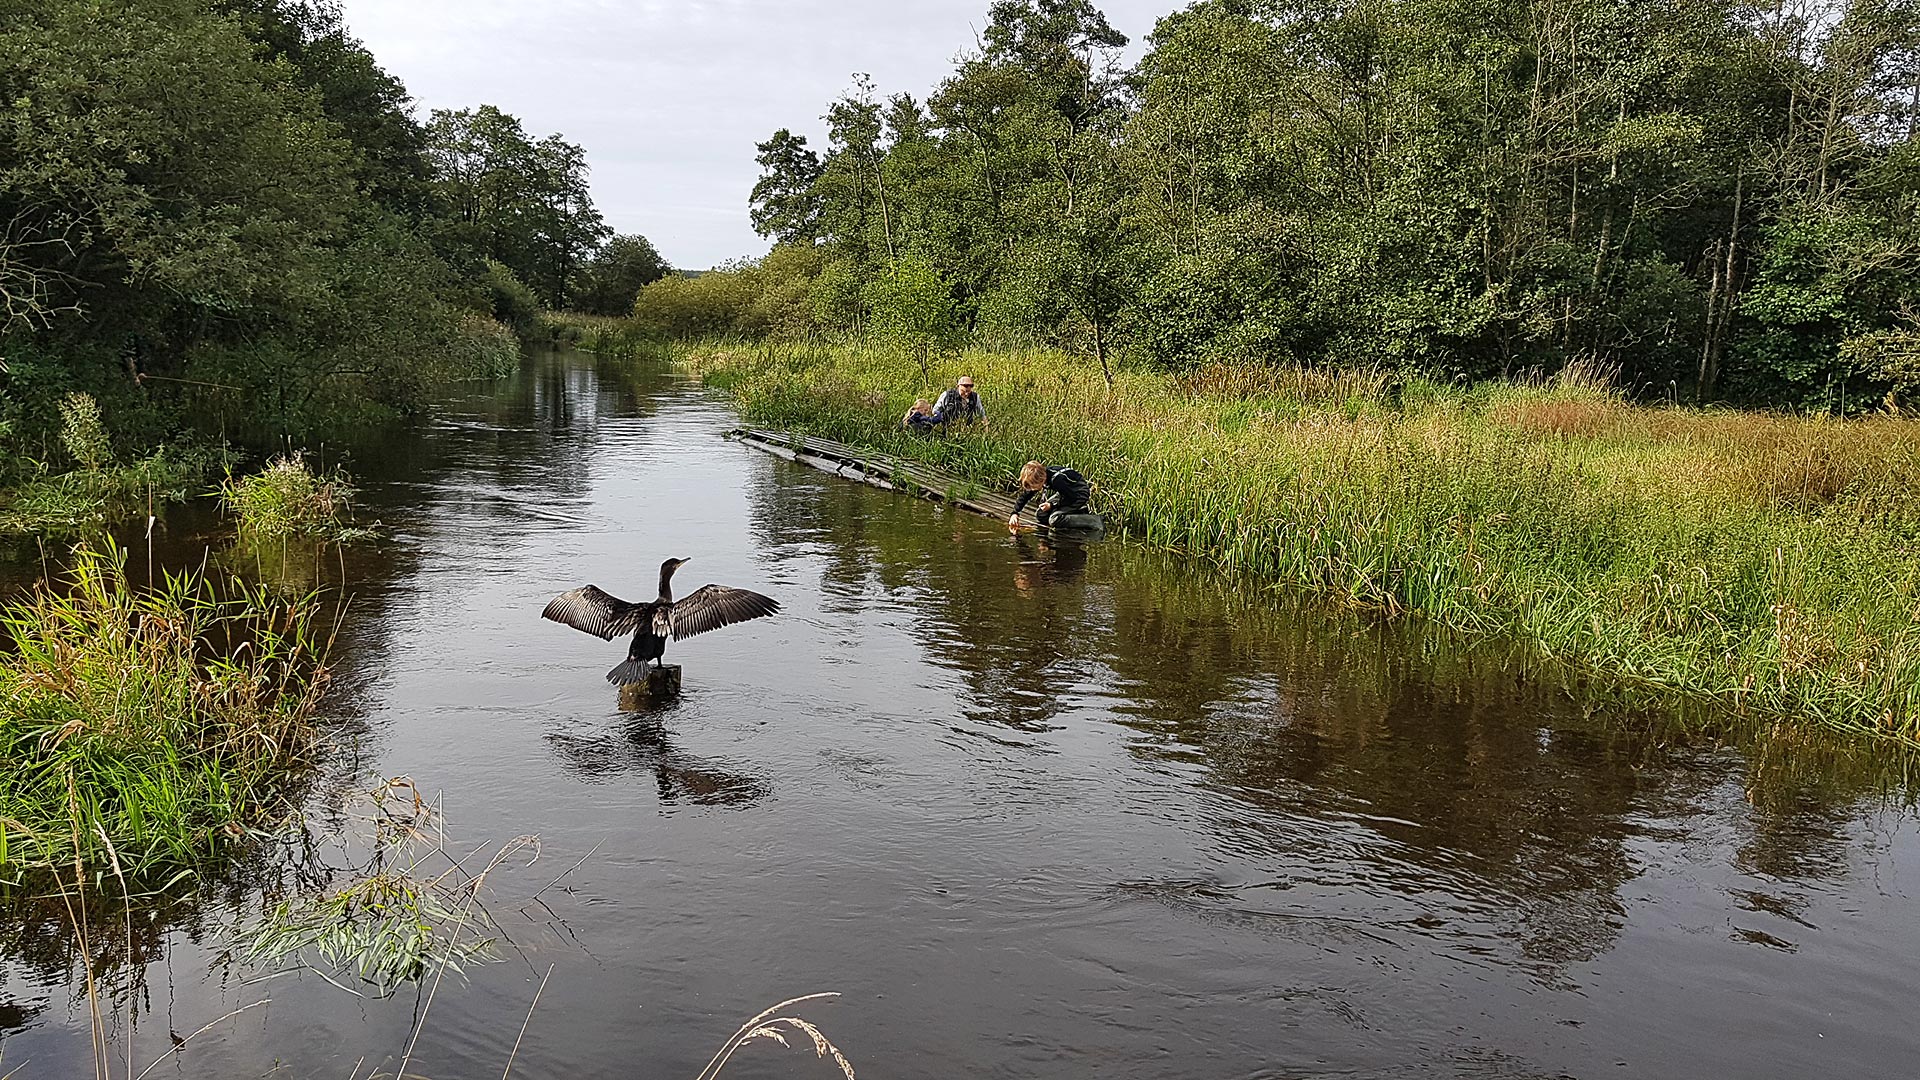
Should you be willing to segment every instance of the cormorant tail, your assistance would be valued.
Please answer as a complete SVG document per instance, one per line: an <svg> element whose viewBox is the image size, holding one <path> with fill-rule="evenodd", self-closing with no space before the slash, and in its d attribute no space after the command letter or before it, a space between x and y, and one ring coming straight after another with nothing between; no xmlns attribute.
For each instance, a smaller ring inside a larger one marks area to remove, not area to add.
<svg viewBox="0 0 1920 1080"><path fill-rule="evenodd" d="M607 673L607 681L615 685L627 685L646 682L648 677L647 673L651 663L647 661L629 659L616 666Z"/></svg>

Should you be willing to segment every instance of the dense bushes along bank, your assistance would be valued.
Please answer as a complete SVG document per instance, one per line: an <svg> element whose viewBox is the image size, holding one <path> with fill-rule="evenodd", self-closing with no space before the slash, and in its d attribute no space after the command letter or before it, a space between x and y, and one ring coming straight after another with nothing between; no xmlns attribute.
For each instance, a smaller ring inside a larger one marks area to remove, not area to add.
<svg viewBox="0 0 1920 1080"><path fill-rule="evenodd" d="M678 359L711 384L731 389L749 423L804 430L929 461L1004 486L1029 456L1078 465L1099 484L1095 504L1134 536L1210 557L1222 567L1396 615L1413 613L1468 633L1518 639L1548 660L1614 684L1676 694L1752 715L1798 717L1910 741L1920 737L1920 630L1913 605L1920 585L1920 426L1894 419L1846 421L1636 407L1577 370L1551 384L1450 387L1378 373L1210 367L1183 376L1122 370L1110 392L1097 365L1052 353L971 353L924 376L917 362L895 355L847 348L683 347ZM992 427L937 440L905 436L896 426L906 406L963 368L980 380Z"/></svg>
<svg viewBox="0 0 1920 1080"><path fill-rule="evenodd" d="M585 150L556 135L539 137L495 106L419 113L403 85L349 32L338 4L290 0L0 0L0 532L45 531L113 516L112 500L131 492L163 499L218 472L216 447L229 441L256 450L318 440L331 431L417 412L449 381L511 373L542 309L576 307L604 314L628 312L639 289L669 270L644 237L613 237L589 198ZM66 412L82 396L100 436L86 457L73 453Z"/></svg>

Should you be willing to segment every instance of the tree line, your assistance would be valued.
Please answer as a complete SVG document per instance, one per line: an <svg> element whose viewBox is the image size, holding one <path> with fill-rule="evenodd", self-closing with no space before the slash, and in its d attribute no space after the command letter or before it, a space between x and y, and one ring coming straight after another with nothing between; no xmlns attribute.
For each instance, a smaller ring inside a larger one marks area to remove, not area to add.
<svg viewBox="0 0 1920 1080"><path fill-rule="evenodd" d="M641 294L640 314L671 330L694 322L753 333L859 332L934 350L958 340L1050 341L1097 356L1179 366L1219 361L1374 365L1475 378L1550 372L1575 361L1615 368L1643 395L1852 410L1920 386L1920 223L1915 214L1920 182L1920 3L1886 0L1205 0L1160 19L1138 64L1121 63L1125 40L1089 0L995 0L979 38L924 102L904 93L881 97L864 76L827 108L825 147L783 129L759 145L752 221L777 246L743 281L667 281Z"/></svg>
<svg viewBox="0 0 1920 1080"><path fill-rule="evenodd" d="M190 402L222 398L277 435L415 406L435 382L502 369L515 357L513 335L543 306L626 313L640 287L669 269L643 236L613 237L590 199L584 150L558 136L531 137L516 118L491 105L417 116L408 92L346 29L337 2L291 0L0 0L0 483L60 461L60 404L76 391L96 399L118 446L139 453L189 435Z"/></svg>

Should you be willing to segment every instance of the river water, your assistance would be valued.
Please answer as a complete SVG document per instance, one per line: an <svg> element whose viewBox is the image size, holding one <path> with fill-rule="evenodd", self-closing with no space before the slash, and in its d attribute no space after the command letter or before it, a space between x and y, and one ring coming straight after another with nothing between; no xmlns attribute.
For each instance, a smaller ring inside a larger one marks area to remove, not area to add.
<svg viewBox="0 0 1920 1080"><path fill-rule="evenodd" d="M545 972L552 971L514 1061L516 1077L692 1076L740 1021L781 998L828 990L843 996L804 1007L866 1077L1906 1077L1920 1064L1920 834L1905 790L1868 756L1824 751L1786 738L1690 738L1431 640L1252 595L1122 542L1064 547L760 454L721 438L734 419L725 402L662 367L561 353L534 356L517 379L455 393L426 423L344 451L385 537L315 561L354 597L337 648L344 751L315 800L326 804L358 770L405 776L442 800L456 855L538 833L542 854L497 870L487 904L512 945L433 994L408 1071L445 1080L499 1075ZM363 1001L308 975L256 982L220 963L216 925L259 905L244 875L215 895L142 913L140 958L105 972L118 1074L131 1006L138 1066L229 1009L271 1000L198 1036L153 1075L351 1077L398 1064L423 996ZM681 588L717 581L774 594L783 614L669 646L685 677L680 697L647 714L625 713L601 676L625 650L537 617L549 596L584 582L644 600L665 557L688 556ZM1 914L0 1075L63 1078L91 1073L88 1013L68 946L51 920ZM763 1042L741 1051L728 1076L837 1076L829 1062ZM171 514L155 559L196 561L220 527L203 512Z"/></svg>

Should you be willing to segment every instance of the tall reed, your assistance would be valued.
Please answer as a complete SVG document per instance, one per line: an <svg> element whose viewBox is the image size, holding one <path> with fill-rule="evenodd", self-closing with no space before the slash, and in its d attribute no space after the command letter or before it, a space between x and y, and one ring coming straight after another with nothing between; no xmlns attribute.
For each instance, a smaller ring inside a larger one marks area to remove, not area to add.
<svg viewBox="0 0 1920 1080"><path fill-rule="evenodd" d="M1005 486L1028 457L1076 465L1096 483L1096 507L1133 537L1205 558L1250 580L1313 589L1347 604L1520 642L1543 659L1580 673L1755 715L1804 718L1911 742L1920 735L1920 424L1891 418L1853 421L1634 407L1589 370L1543 383L1456 387L1364 369L1338 372L1223 366L1180 375L1123 369L1111 390L1092 363L1052 352L971 352L947 359L928 378L910 360L856 347L682 346L679 363L733 393L749 423L820 434L953 469L980 482ZM931 440L899 431L897 419L915 397L929 395L964 371L979 380L991 423Z"/></svg>

